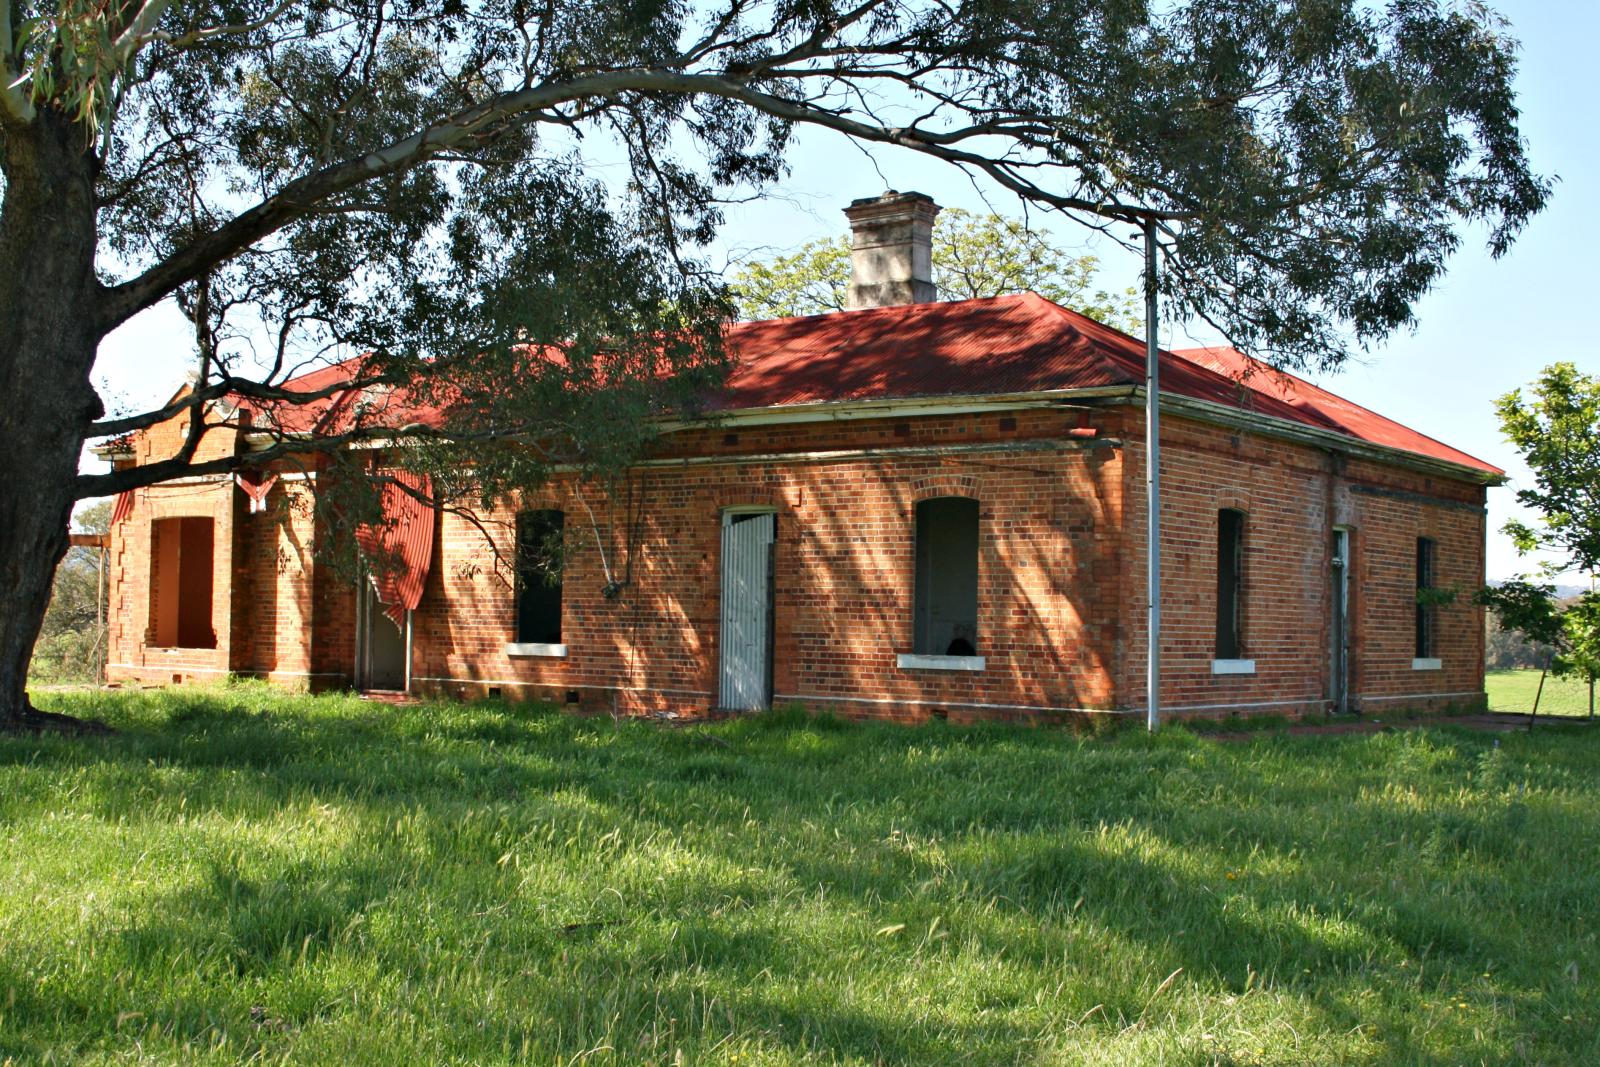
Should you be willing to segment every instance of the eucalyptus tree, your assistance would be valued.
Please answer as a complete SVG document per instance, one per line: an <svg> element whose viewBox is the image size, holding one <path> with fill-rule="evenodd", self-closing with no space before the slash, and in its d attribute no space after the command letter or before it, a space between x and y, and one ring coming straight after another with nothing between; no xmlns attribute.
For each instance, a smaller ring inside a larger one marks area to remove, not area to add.
<svg viewBox="0 0 1600 1067"><path fill-rule="evenodd" d="M552 441L596 466L625 462L639 417L680 404L723 365L717 342L728 301L701 254L723 221L722 204L781 182L797 132L807 128L961 167L986 186L1127 241L1130 222L1162 225L1170 261L1160 285L1177 313L1212 320L1240 346L1291 365L1336 366L1349 349L1405 325L1470 222L1502 253L1549 192L1526 158L1514 93L1515 44L1502 22L1476 2L1334 0L502 0L0 0L0 388L0 724L37 725L23 683L73 501L294 454L332 455L354 439L393 435L379 412L331 434L281 433L294 419L258 419L271 447L246 455L208 456L195 440L234 412L308 400L282 387L289 374L337 350L372 353L340 388L402 388L488 403L437 432L459 449L487 448L508 435ZM194 384L154 411L107 411L90 378L100 340L140 311L172 298L194 324ZM83 442L176 419L190 434L165 460L100 475L77 471ZM542 452L501 453L480 493L540 475ZM562 358L526 360L550 343Z"/></svg>

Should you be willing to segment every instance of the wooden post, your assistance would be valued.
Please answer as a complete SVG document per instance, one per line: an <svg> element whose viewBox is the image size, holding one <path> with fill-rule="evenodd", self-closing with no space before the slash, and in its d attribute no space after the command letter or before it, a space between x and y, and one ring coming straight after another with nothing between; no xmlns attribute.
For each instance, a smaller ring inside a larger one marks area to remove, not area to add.
<svg viewBox="0 0 1600 1067"><path fill-rule="evenodd" d="M1528 728L1529 732L1533 731L1534 722L1542 694L1543 687L1548 670L1548 668L1541 670L1541 676L1529 721Z"/></svg>

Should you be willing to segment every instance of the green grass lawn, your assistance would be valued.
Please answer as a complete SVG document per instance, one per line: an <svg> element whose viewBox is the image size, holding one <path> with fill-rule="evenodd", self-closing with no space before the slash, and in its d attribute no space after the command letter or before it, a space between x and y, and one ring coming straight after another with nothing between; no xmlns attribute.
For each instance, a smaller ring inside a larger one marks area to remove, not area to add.
<svg viewBox="0 0 1600 1067"><path fill-rule="evenodd" d="M1487 672L1485 683L1491 710L1527 713L1532 710L1541 674L1539 670L1502 670ZM1544 690L1539 699L1538 715L1587 716L1589 708L1588 684L1575 679L1563 679L1547 676L1544 683ZM1600 713L1600 701L1596 710Z"/></svg>
<svg viewBox="0 0 1600 1067"><path fill-rule="evenodd" d="M1085 739L1046 729L858 726L781 714L679 730L490 704L392 708L343 697L299 698L246 686L122 695L49 694L50 708L105 717L122 731L108 740L0 739L0 1063L657 1064L1592 1064L1600 1062L1600 731L1578 726L1496 737L1445 729L1216 744L1180 730Z"/></svg>

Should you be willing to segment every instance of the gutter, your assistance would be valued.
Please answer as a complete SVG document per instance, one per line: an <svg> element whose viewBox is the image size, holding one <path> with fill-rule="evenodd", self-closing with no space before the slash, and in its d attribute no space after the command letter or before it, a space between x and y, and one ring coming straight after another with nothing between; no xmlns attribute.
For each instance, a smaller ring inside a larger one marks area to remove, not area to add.
<svg viewBox="0 0 1600 1067"><path fill-rule="evenodd" d="M1162 410L1210 424L1253 431L1279 438L1377 461L1406 467L1423 472L1490 486L1504 485L1508 480L1508 475L1494 473L1479 468L1424 456L1404 449L1362 441L1333 431L1324 430L1272 416L1247 411L1222 404L1164 393L1162 399ZM1137 392L1142 396L1144 392L1142 386Z"/></svg>
<svg viewBox="0 0 1600 1067"><path fill-rule="evenodd" d="M1070 400L1100 400L1133 397L1134 386L1109 386L996 394L939 396L910 398L825 401L711 412L700 418L664 420L660 425L663 432L741 425L780 425L939 415L945 415L1055 408Z"/></svg>
<svg viewBox="0 0 1600 1067"><path fill-rule="evenodd" d="M999 394L819 402L707 413L703 418L663 420L660 427L663 433L737 426L778 426L925 416L975 414L1048 409L1073 406L1142 405L1148 391L1141 384ZM1400 448L1361 441L1344 434L1222 404L1162 392L1160 410L1208 424L1244 430L1448 478L1489 486L1504 485L1509 477L1475 467L1431 458ZM250 451L261 451L283 437L315 436L309 433L280 435L258 432L244 434ZM404 444L403 433L392 440L364 442L365 447L376 448ZM717 462L741 457L715 456Z"/></svg>

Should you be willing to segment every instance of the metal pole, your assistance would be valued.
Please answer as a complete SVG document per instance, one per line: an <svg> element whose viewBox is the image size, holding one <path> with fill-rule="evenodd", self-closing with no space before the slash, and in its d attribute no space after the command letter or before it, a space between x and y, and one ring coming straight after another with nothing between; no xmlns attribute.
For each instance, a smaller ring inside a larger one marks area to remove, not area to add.
<svg viewBox="0 0 1600 1067"><path fill-rule="evenodd" d="M1161 621L1160 604L1160 487L1158 302L1157 287L1157 242L1154 220L1146 219L1144 227L1145 249L1146 411L1147 562L1148 634L1147 659L1147 729L1152 732L1158 730L1160 719L1159 694Z"/></svg>
<svg viewBox="0 0 1600 1067"><path fill-rule="evenodd" d="M97 630L95 658L96 658L96 685L104 686L105 681L106 644L105 593L105 564L107 544L103 541L97 550ZM109 531L105 536L109 540Z"/></svg>

